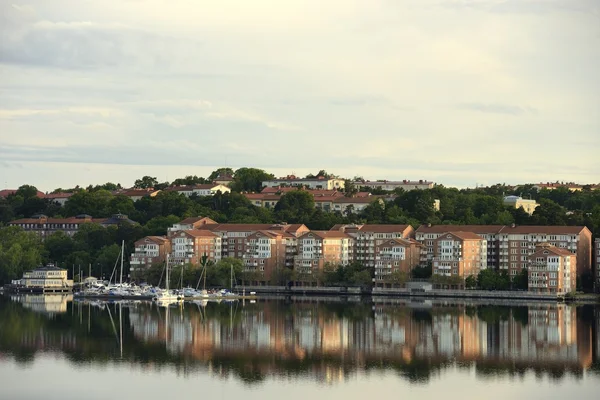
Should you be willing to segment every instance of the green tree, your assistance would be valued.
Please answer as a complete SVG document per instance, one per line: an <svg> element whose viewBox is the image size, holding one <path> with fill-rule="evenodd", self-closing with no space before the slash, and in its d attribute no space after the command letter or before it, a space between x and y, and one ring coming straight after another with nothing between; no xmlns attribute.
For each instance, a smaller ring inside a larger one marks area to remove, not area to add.
<svg viewBox="0 0 600 400"><path fill-rule="evenodd" d="M24 272L38 267L42 260L43 247L40 238L34 233L24 232L20 227L12 226L0 228L0 283L4 284L21 277Z"/></svg>
<svg viewBox="0 0 600 400"><path fill-rule="evenodd" d="M308 192L304 190L294 190L282 195L275 208L276 215L280 221L284 221L292 223L302 223L309 220L314 211L314 197Z"/></svg>
<svg viewBox="0 0 600 400"><path fill-rule="evenodd" d="M145 176L140 179L137 179L134 184L134 187L140 189L148 189L156 187L158 185L158 181L156 177L146 176Z"/></svg>
<svg viewBox="0 0 600 400"><path fill-rule="evenodd" d="M512 285L513 289L527 290L528 288L528 272L527 268L523 268L519 274L514 276L512 279Z"/></svg>
<svg viewBox="0 0 600 400"><path fill-rule="evenodd" d="M114 196L108 191L103 189L91 192L83 190L73 194L67 201L64 207L64 211L67 216L74 216L82 214L88 214L95 218L108 217L112 214L111 211L110 203Z"/></svg>
<svg viewBox="0 0 600 400"><path fill-rule="evenodd" d="M234 172L232 168L226 167L221 167L223 168L219 168L211 173L208 178L209 181L213 181L220 177L230 177L234 175Z"/></svg>
<svg viewBox="0 0 600 400"><path fill-rule="evenodd" d="M477 279L475 276L469 275L465 280L465 287L468 289L473 289L477 287Z"/></svg>
<svg viewBox="0 0 600 400"><path fill-rule="evenodd" d="M242 273L244 269L243 261L241 259L229 257L227 257L218 261L215 266L216 272L215 277L216 281L220 287L225 287L229 288L231 283L232 275L233 270L234 286L238 277L241 277Z"/></svg>
<svg viewBox="0 0 600 400"><path fill-rule="evenodd" d="M46 238L44 242L44 246L47 252L47 257L50 262L59 263L64 263L69 255L74 251L75 247L75 243L72 238L62 231L58 231L50 235Z"/></svg>
<svg viewBox="0 0 600 400"><path fill-rule="evenodd" d="M101 248L92 264L92 275L98 277L102 269L102 274L110 278L110 275L114 270L116 279L118 280L120 276L120 265L118 262L120 258L121 247L115 243ZM128 268L128 264L124 264L123 279L127 279L129 269ZM88 272L86 267L85 274L87 275ZM117 266L115 271L114 269L116 264Z"/></svg>
<svg viewBox="0 0 600 400"><path fill-rule="evenodd" d="M274 179L274 175L268 173L261 169L244 167L235 171L234 180L230 186L233 191L240 192L259 192L262 188L262 182L267 180Z"/></svg>
<svg viewBox="0 0 600 400"><path fill-rule="evenodd" d="M170 215L168 216L158 216L151 219L145 224L146 232L149 235L166 235L168 228L179 222L182 219L174 215Z"/></svg>

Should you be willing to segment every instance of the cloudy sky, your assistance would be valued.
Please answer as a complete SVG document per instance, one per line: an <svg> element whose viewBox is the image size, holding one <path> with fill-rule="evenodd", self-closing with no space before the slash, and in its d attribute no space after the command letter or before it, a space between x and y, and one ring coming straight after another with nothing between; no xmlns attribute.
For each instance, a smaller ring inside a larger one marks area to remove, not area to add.
<svg viewBox="0 0 600 400"><path fill-rule="evenodd" d="M429 179L451 186L560 180L600 183L600 0L42 0L0 0L0 187L14 188L26 182L43 190L110 181L130 185L138 177L149 174L165 181L192 174L205 176L218 166L263 168L278 175L311 173L323 168L343 176L361 175L368 179Z"/></svg>

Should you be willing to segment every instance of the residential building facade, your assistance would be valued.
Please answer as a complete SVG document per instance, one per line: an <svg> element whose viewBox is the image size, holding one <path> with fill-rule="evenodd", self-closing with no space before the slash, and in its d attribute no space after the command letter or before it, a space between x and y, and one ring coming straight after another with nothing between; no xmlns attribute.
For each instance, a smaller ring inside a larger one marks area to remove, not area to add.
<svg viewBox="0 0 600 400"><path fill-rule="evenodd" d="M244 271L249 274L251 282L257 284L266 284L276 278L276 274L288 265L291 259L293 263L293 257L296 251L297 240L288 241L295 238L292 234L282 231L266 231L262 230L251 234L245 238L243 259L244 263Z"/></svg>
<svg viewBox="0 0 600 400"><path fill-rule="evenodd" d="M353 244L353 239L346 233L339 231L310 231L298 237L298 253L295 257L294 262L294 267L297 281L302 284L318 284L318 273L324 269L326 263L333 266L342 265L348 265L351 261L351 248Z"/></svg>
<svg viewBox="0 0 600 400"><path fill-rule="evenodd" d="M18 226L28 232L34 232L41 236L42 239L56 232L61 231L65 232L69 236L73 236L79 229L82 224L87 223L102 223L107 219L95 219L88 215L82 214L75 217L65 218L54 218L41 214L37 214L29 218L20 219L9 222L9 226Z"/></svg>
<svg viewBox="0 0 600 400"><path fill-rule="evenodd" d="M165 189L167 191L171 191L179 193L185 195L186 197L190 197L194 195L201 196L211 196L219 192L223 193L227 193L232 192L230 188L224 185L216 184L196 184L198 185L180 186L176 186Z"/></svg>
<svg viewBox="0 0 600 400"><path fill-rule="evenodd" d="M558 248L547 243L537 244L535 250L530 256L530 260L528 268L528 290L532 292L565 294L576 291L576 255L566 249Z"/></svg>
<svg viewBox="0 0 600 400"><path fill-rule="evenodd" d="M413 239L393 238L395 239L377 240L374 249L374 260L368 263L374 262L374 268L375 284L392 285L399 283L394 278L395 273L399 273L403 274L405 278L408 278L413 268L418 265L420 248L422 245Z"/></svg>
<svg viewBox="0 0 600 400"><path fill-rule="evenodd" d="M134 253L131 254L130 261L130 266L131 276L134 278L138 277L153 265L165 263L166 255L171 253L171 242L167 237L161 236L148 236L139 240L134 243Z"/></svg>
<svg viewBox="0 0 600 400"><path fill-rule="evenodd" d="M351 251L351 257L353 261L357 261L370 268L374 268L376 263L375 257L376 247L390 239L409 239L414 238L414 229L410 225L378 224L354 224L344 225L334 225L330 230L344 232L354 239ZM417 266L417 261L412 267Z"/></svg>
<svg viewBox="0 0 600 400"><path fill-rule="evenodd" d="M388 191L393 191L397 189L402 189L406 191L415 190L415 189L420 190L432 189L434 187L434 183L430 181L423 180L413 181L408 180L396 181L379 180L377 181L355 181L351 183L357 187L366 187L372 189L378 189Z"/></svg>
<svg viewBox="0 0 600 400"><path fill-rule="evenodd" d="M505 196L503 199L503 204L517 209L522 207L524 211L530 215L532 215L535 210L539 205L535 200L529 199L524 199L519 196Z"/></svg>
<svg viewBox="0 0 600 400"><path fill-rule="evenodd" d="M592 254L592 235L587 227L579 226L529 226L477 225L422 225L416 231L416 240L424 244L421 253L420 265L427 265L433 258L433 248L434 240L446 231L459 231L475 233L487 241L487 261L488 267L506 271L511 276L518 275L529 263L529 256L534 252L536 244L547 243L569 251L577 256L577 276L591 270Z"/></svg>
<svg viewBox="0 0 600 400"><path fill-rule="evenodd" d="M464 280L469 276L477 276L479 272L487 268L487 241L475 233L458 231L452 232L449 231L439 236L434 241L434 254L432 262L432 276L436 277L455 278L453 284L459 287L464 287Z"/></svg>
<svg viewBox="0 0 600 400"><path fill-rule="evenodd" d="M222 241L220 236L208 230L188 230L175 233L171 236L171 253L169 258L169 262L175 264L192 264L197 265L201 264L205 261L211 261L215 263L221 259L222 249Z"/></svg>
<svg viewBox="0 0 600 400"><path fill-rule="evenodd" d="M305 187L309 189L317 189L332 190L336 189L340 190L345 188L345 180L337 178L326 178L322 177L312 178L297 178L294 174L286 177L282 178L263 181L262 184L265 187L295 186L300 187Z"/></svg>

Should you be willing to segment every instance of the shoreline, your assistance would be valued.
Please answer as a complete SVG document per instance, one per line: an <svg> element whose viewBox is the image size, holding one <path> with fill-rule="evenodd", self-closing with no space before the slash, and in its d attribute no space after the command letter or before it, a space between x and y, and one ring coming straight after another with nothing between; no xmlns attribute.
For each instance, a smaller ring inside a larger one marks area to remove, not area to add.
<svg viewBox="0 0 600 400"><path fill-rule="evenodd" d="M296 287L274 286L246 286L245 289L261 294L299 297L304 296L345 297L352 296L366 296L376 298L412 298L425 300L430 299L479 299L483 300L526 301L558 302L595 304L600 303L600 295L594 294L582 294L573 296L553 294L537 293L522 291L494 291L472 290L446 290L434 289L430 290L390 289L374 288L370 290L365 290L358 287Z"/></svg>

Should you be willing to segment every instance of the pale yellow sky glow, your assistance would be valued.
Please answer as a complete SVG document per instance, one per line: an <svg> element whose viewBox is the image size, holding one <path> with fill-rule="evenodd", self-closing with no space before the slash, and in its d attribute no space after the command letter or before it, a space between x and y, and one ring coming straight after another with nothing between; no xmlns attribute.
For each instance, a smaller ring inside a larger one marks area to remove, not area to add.
<svg viewBox="0 0 600 400"><path fill-rule="evenodd" d="M80 0L0 0L0 187L31 183L43 190L110 181L131 185L136 178L147 174L170 180L187 175L207 175L218 166L255 166L281 175L293 172L303 174L323 169L344 176L360 175L370 179L429 179L449 186L565 180L600 183L600 41L600 3L596 0L370 0L288 1Z"/></svg>

